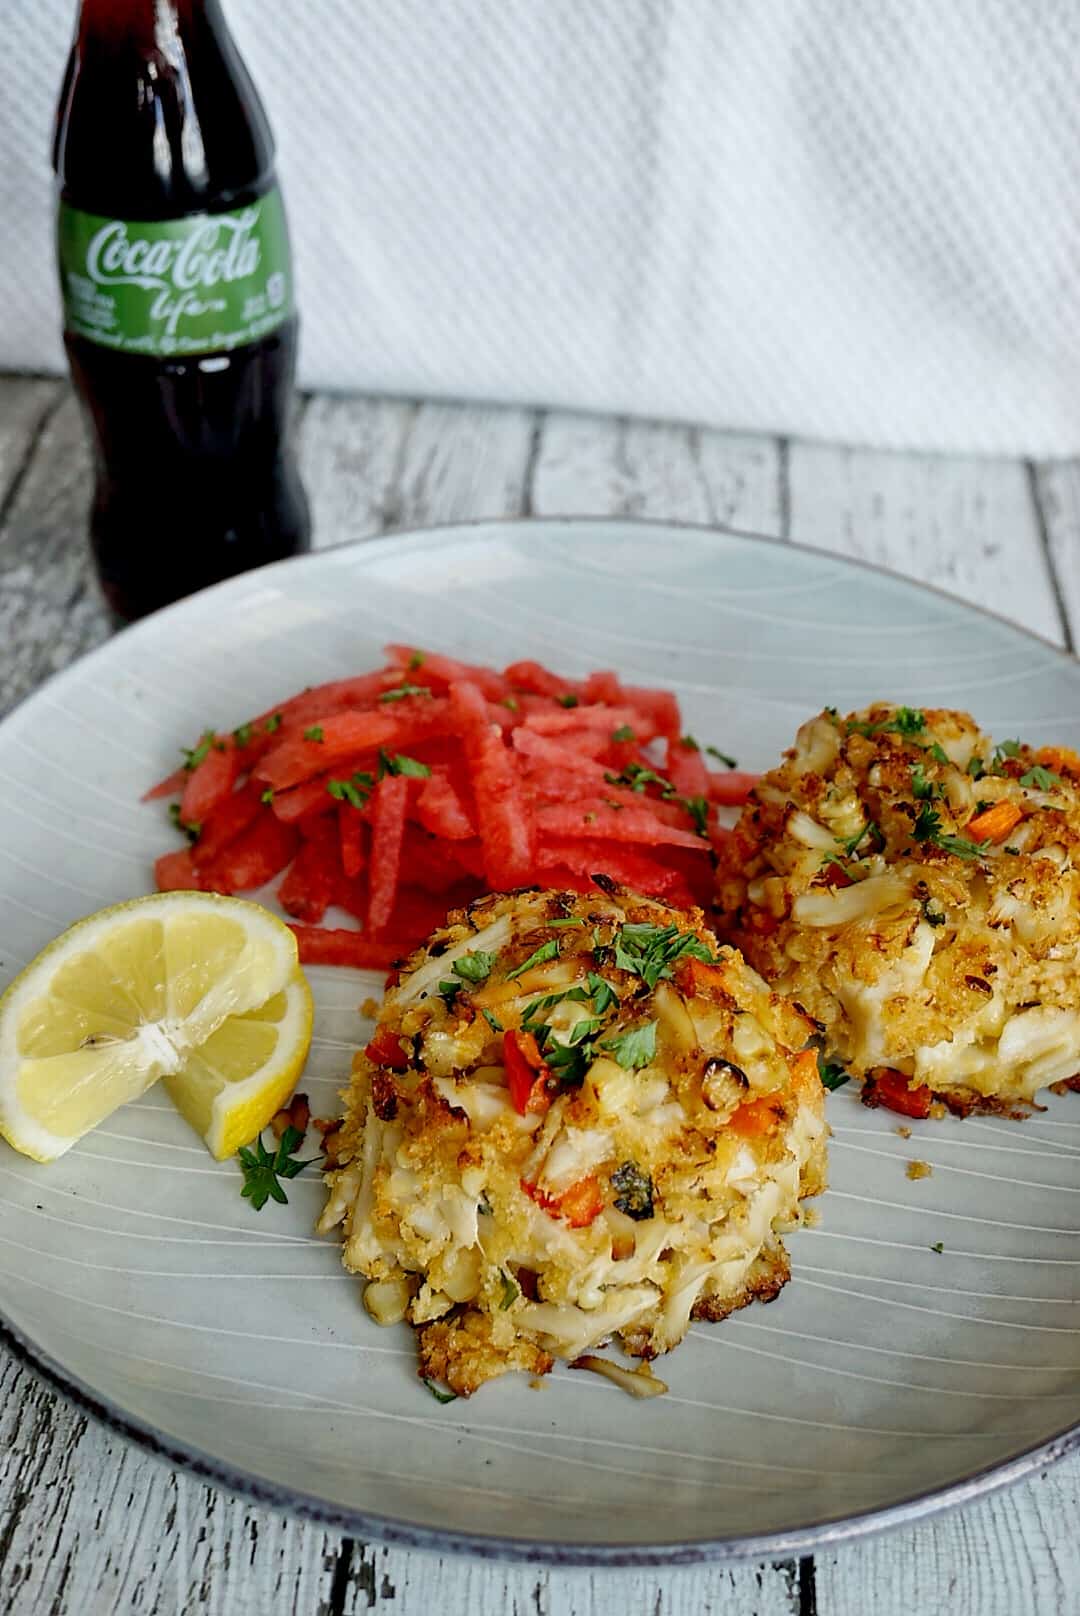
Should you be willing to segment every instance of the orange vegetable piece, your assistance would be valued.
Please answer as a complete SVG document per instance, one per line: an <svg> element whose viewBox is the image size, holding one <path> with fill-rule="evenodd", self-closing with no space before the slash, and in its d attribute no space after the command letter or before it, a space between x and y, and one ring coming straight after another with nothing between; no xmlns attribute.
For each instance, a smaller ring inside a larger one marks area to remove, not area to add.
<svg viewBox="0 0 1080 1616"><path fill-rule="evenodd" d="M402 1071L409 1067L409 1058L398 1035L385 1027L379 1027L363 1053L375 1064Z"/></svg>
<svg viewBox="0 0 1080 1616"><path fill-rule="evenodd" d="M774 1132L783 1114L782 1099L778 1091L744 1103L734 1112L727 1126L742 1138L760 1138Z"/></svg>
<svg viewBox="0 0 1080 1616"><path fill-rule="evenodd" d="M1080 753L1073 749L1065 746L1049 746L1039 749L1036 755L1037 763L1056 773L1080 778Z"/></svg>
<svg viewBox="0 0 1080 1616"><path fill-rule="evenodd" d="M590 1175L574 1183L555 1203L558 1214L573 1228L588 1226L603 1209L603 1198L598 1180L595 1175Z"/></svg>
<svg viewBox="0 0 1080 1616"><path fill-rule="evenodd" d="M932 1090L925 1086L911 1087L907 1075L893 1069L885 1068L874 1073L870 1104L879 1104L899 1114L923 1120L929 1116L932 1099Z"/></svg>
<svg viewBox="0 0 1080 1616"><path fill-rule="evenodd" d="M965 827L965 836L974 841L987 841L1001 844L1023 817L1023 811L1015 804L1005 801L998 801L974 817Z"/></svg>
<svg viewBox="0 0 1080 1616"><path fill-rule="evenodd" d="M799 1097L808 1100L818 1100L823 1096L824 1088L820 1077L817 1053L813 1048L800 1053L790 1062L791 1080L792 1087Z"/></svg>
<svg viewBox="0 0 1080 1616"><path fill-rule="evenodd" d="M728 990L727 981L723 968L690 957L681 967L678 974L678 983L684 993L697 996L712 997L717 993L727 994Z"/></svg>
<svg viewBox="0 0 1080 1616"><path fill-rule="evenodd" d="M547 1110L551 1101L545 1084L550 1072L542 1057L535 1037L530 1033L509 1029L503 1035L503 1058L511 1100L520 1115L537 1114Z"/></svg>

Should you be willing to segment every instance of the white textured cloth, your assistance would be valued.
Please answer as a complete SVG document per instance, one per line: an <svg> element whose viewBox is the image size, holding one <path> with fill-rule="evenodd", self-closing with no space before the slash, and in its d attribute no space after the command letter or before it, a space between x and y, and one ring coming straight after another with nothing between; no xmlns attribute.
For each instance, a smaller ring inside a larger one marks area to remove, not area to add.
<svg viewBox="0 0 1080 1616"><path fill-rule="evenodd" d="M323 387L548 403L891 446L1053 455L1080 452L1080 10L1076 0L524 0L226 0L229 17L266 102L277 136L303 309L302 381ZM5 37L0 66L0 366L59 367L47 146L74 0L2 0Z"/></svg>

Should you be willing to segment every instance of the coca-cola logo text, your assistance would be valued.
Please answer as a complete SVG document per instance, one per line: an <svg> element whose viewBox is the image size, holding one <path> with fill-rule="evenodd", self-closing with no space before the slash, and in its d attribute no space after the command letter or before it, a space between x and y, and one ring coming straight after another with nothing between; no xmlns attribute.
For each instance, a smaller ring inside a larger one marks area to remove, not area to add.
<svg viewBox="0 0 1080 1616"><path fill-rule="evenodd" d="M260 242L252 233L260 217L257 206L236 213L198 218L184 237L151 239L130 235L131 226L123 221L109 221L94 234L86 249L86 273L99 286L134 285L150 291L208 289L250 277L259 266Z"/></svg>

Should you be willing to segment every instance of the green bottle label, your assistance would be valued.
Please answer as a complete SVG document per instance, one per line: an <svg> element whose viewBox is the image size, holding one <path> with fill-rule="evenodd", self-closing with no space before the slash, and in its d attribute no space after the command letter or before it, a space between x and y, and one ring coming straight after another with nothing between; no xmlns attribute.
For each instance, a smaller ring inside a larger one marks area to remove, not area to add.
<svg viewBox="0 0 1080 1616"><path fill-rule="evenodd" d="M250 344L282 324L293 313L293 290L288 236L280 192L275 188L244 207L231 212L195 214L172 220L134 222L87 213L60 202L58 222L58 256L66 330L108 347L160 357L193 355Z"/></svg>

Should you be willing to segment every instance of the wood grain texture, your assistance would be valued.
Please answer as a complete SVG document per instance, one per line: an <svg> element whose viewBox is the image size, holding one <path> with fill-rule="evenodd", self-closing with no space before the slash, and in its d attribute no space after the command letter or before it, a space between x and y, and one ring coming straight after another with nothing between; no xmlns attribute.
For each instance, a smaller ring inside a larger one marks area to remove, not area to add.
<svg viewBox="0 0 1080 1616"><path fill-rule="evenodd" d="M863 560L910 576L1016 621L1060 645L1064 640L1064 627L1027 468L1020 462L990 459L910 456L795 443L791 445L788 479L792 540Z"/></svg>
<svg viewBox="0 0 1080 1616"><path fill-rule="evenodd" d="M818 1557L813 1577L795 1563L667 1573L547 1573L416 1555L375 1545L346 1544L314 1527L282 1519L170 1470L83 1417L7 1356L0 1356L0 1614L204 1612L248 1616L296 1612L536 1616L846 1616L950 1613L995 1616L1080 1609L1080 1556L1074 1527L1080 1495L1080 1460L1067 1461L1044 1477L914 1528ZM591 417L378 400L315 398L300 414L300 448L320 546L401 527L500 515L625 514L732 525L859 556L924 579L1061 639L1065 612L1080 633L1080 467L883 455ZM106 633L90 582L84 536L89 467L73 403L55 382L0 380L0 706L8 704Z"/></svg>
<svg viewBox="0 0 1080 1616"><path fill-rule="evenodd" d="M532 515L628 515L709 524L725 524L770 536L781 536L783 524L780 445L774 440L748 435L723 434L680 426L634 421L620 421L556 411L545 418L537 445L529 508Z"/></svg>

